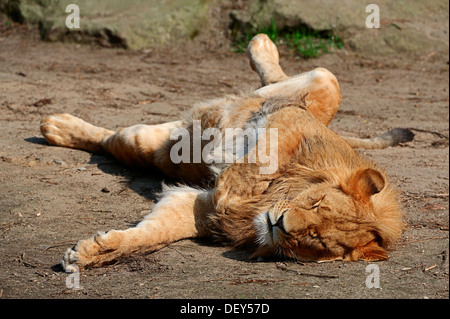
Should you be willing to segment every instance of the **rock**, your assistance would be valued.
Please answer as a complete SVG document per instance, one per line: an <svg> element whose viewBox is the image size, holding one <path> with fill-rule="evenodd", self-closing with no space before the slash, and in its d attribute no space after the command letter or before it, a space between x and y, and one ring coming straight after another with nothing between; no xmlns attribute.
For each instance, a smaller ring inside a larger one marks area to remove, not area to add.
<svg viewBox="0 0 450 319"><path fill-rule="evenodd" d="M28 162L28 166L31 167L37 166L35 165L37 164L36 161L32 160Z"/></svg>
<svg viewBox="0 0 450 319"><path fill-rule="evenodd" d="M54 159L53 162L54 164L59 165L63 165L66 164L62 161L58 159Z"/></svg>
<svg viewBox="0 0 450 319"><path fill-rule="evenodd" d="M366 19L371 12L366 13L366 3L356 0L341 1L319 0L315 1L301 0L253 0L249 6L248 10L236 10L231 12L234 33L260 30L270 25L273 18L278 30L302 26L319 32L324 31L331 32L343 39L349 49L364 55L388 55L402 53L413 53L430 52L439 50L448 51L448 16L449 4L447 0L439 0L431 2L426 2L419 0L400 0L396 1L382 0L376 2L379 7L381 27L372 29L366 28Z"/></svg>
<svg viewBox="0 0 450 319"><path fill-rule="evenodd" d="M380 0L376 2L380 10L381 29L368 29L365 22L370 12L366 13L366 4L371 3L357 0L336 1L326 0L252 0L246 9L231 11L232 24L231 31L232 36L249 33L268 27L273 19L278 29L306 27L312 30L330 32L342 38L347 48L361 55L374 56L383 56L407 53L426 54L433 52L448 52L449 4L447 0L426 1L418 0ZM209 12L216 12L208 9L226 2L221 0L132 0L128 1L118 0L0 0L0 10L18 22L38 25L42 38L51 41L74 41L84 43L95 42L105 46L126 47L134 49L153 48L171 44L178 41L195 38L212 21ZM80 29L68 29L65 24L68 15L65 11L67 4L76 3L80 10Z"/></svg>
<svg viewBox="0 0 450 319"><path fill-rule="evenodd" d="M101 190L101 192L106 193L110 193L111 192L109 188L107 187L103 187Z"/></svg>
<svg viewBox="0 0 450 319"><path fill-rule="evenodd" d="M450 273L449 272L449 248L447 248L443 253L443 269L446 274Z"/></svg>
<svg viewBox="0 0 450 319"><path fill-rule="evenodd" d="M42 38L50 41L63 40L70 40L78 42L97 42L106 46L128 47L133 49L150 48L168 44L179 40L193 38L199 33L206 19L209 2L204 0L132 0L128 1L116 0L98 0L94 1L86 0L5 0L0 5L0 9L15 20L20 22L38 25ZM76 3L80 10L80 29L67 29L66 24L66 19L71 13L65 13L66 5Z"/></svg>

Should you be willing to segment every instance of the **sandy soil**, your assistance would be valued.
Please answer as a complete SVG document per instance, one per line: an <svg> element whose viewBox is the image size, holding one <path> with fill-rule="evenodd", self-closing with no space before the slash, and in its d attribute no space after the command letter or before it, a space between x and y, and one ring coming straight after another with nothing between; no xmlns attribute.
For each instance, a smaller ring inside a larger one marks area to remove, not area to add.
<svg viewBox="0 0 450 319"><path fill-rule="evenodd" d="M251 72L245 56L226 51L204 52L189 45L171 50L166 49L138 52L57 43L53 44L39 42L35 33L23 27L2 27L0 33L0 298L449 298L448 220L449 153L448 134L449 126L448 57L437 53L419 57L391 59L362 59L344 51L307 61L297 59L288 52L281 50L282 65L288 74L295 74L320 65L329 69L340 79L343 96L342 106L330 128L339 133L352 136L374 136L394 127L412 128L417 136L411 144L363 153L386 168L394 184L399 187L409 227L387 261L378 263L380 271L380 288L366 288L366 262L301 263L292 261L250 262L245 253L218 246L206 240L186 240L171 245L153 254L129 258L109 267L82 271L79 290L66 288L67 276L57 264L68 247L100 230L127 228L141 220L154 205L154 194L163 179L157 172L145 172L125 167L109 157L49 146L39 134L39 121L46 114L68 112L95 124L113 129L140 123L152 124L175 120L195 102L258 86L258 76Z"/></svg>

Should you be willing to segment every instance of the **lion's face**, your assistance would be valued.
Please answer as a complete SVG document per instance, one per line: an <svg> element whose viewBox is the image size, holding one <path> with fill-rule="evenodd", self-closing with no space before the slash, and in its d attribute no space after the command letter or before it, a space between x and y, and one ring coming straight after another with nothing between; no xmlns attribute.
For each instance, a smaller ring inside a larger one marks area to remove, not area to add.
<svg viewBox="0 0 450 319"><path fill-rule="evenodd" d="M384 179L378 171L371 170L357 173L354 180L350 179L346 185L331 185L327 183L318 184L310 188L293 198L278 202L269 210L258 215L255 220L258 242L262 248L256 255L279 254L306 261L334 260L338 259L353 260L361 259L372 260L382 260L387 259L386 251L380 246L382 239L377 232L375 212L371 202L370 197L381 191L384 186Z"/></svg>

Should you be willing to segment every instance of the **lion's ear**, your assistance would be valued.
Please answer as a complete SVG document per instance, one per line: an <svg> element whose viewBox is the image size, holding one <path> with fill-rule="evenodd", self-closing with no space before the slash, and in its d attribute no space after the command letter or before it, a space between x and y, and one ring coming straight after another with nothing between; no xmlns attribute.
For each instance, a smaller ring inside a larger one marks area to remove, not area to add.
<svg viewBox="0 0 450 319"><path fill-rule="evenodd" d="M389 258L387 253L385 249L384 249L374 240L370 242L367 245L358 247L353 251L353 259L357 260L360 259L366 261L383 261L388 259Z"/></svg>
<svg viewBox="0 0 450 319"><path fill-rule="evenodd" d="M379 171L369 168L358 171L350 177L348 184L351 193L360 197L365 198L369 198L373 195L379 193L385 186L385 179Z"/></svg>

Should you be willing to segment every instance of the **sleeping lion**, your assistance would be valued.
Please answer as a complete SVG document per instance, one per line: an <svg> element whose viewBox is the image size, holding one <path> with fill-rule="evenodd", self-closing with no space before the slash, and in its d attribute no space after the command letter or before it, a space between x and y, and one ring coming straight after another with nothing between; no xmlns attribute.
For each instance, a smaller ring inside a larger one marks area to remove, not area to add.
<svg viewBox="0 0 450 319"><path fill-rule="evenodd" d="M258 34L249 44L247 52L252 69L260 76L262 87L254 92L220 98L195 105L183 120L157 125L138 125L122 129L117 132L95 126L68 114L51 115L44 118L40 126L42 134L50 144L96 152L107 152L126 164L141 167L156 167L171 179L178 182L177 186L164 186L160 199L143 221L133 228L98 233L89 239L81 240L64 254L61 264L66 271L75 271L76 267L87 268L100 266L132 254L153 252L176 241L188 238L213 237L233 246L249 250L253 257L283 256L304 261L361 260L374 261L388 259L387 248L400 237L405 226L396 191L388 182L385 173L369 160L362 158L354 148L383 148L412 140L412 132L398 128L372 139L342 138L327 128L338 110L341 100L340 88L336 77L325 69L321 68L289 78L280 67L278 51L274 43L265 34Z"/></svg>

